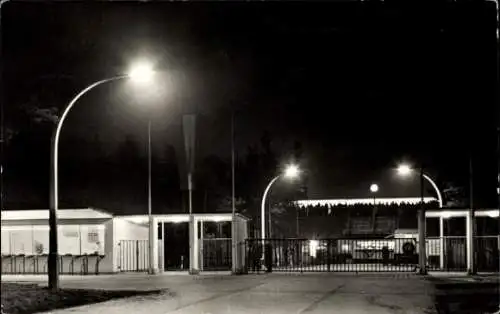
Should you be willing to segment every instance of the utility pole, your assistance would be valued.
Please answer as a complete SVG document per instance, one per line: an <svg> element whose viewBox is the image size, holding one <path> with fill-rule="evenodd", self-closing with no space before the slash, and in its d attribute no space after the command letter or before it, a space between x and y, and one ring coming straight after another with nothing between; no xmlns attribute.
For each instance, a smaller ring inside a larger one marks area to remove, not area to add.
<svg viewBox="0 0 500 314"><path fill-rule="evenodd" d="M232 217L231 231L232 253L232 268L233 274L237 272L238 263L237 244L236 216L235 193L235 138L234 109L231 115L231 179Z"/></svg>
<svg viewBox="0 0 500 314"><path fill-rule="evenodd" d="M475 230L475 225L474 196L473 183L474 179L473 174L473 163L472 152L469 161L469 218L467 222L468 225L467 228L470 234L468 240L467 246L469 247L469 254L468 258L470 262L468 272L471 276L476 273L475 260L475 244L474 237L476 233Z"/></svg>
<svg viewBox="0 0 500 314"><path fill-rule="evenodd" d="M424 168L422 164L420 171L420 179L421 201L421 208L418 214L418 233L419 253L418 255L419 257L420 275L427 275L426 260L426 252L425 233L425 229L426 219L425 214L424 191Z"/></svg>
<svg viewBox="0 0 500 314"><path fill-rule="evenodd" d="M300 235L299 230L299 206L296 206L296 238L299 238L299 233Z"/></svg>
<svg viewBox="0 0 500 314"><path fill-rule="evenodd" d="M4 121L4 106L3 81L4 66L3 53L3 40L2 36L3 30L3 26L1 18L3 5L10 0L0 0L0 210L4 210L4 179L3 181L4 173L4 156L5 152Z"/></svg>
<svg viewBox="0 0 500 314"><path fill-rule="evenodd" d="M189 222L189 246L190 256L189 261L190 265L189 269L189 273L194 274L199 272L199 266L196 258L198 251L196 246L197 240L195 232L197 226L195 226L195 221L193 213L193 176L195 160L195 150L196 114L185 114L182 121L183 125L185 148L187 172L188 196Z"/></svg>

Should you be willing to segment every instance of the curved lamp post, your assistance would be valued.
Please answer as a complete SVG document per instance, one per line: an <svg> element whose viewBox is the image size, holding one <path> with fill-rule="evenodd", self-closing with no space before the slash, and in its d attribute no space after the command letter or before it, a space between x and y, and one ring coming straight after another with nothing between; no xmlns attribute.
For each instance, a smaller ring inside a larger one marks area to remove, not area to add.
<svg viewBox="0 0 500 314"><path fill-rule="evenodd" d="M286 178L293 179L297 177L300 173L298 166L294 165L288 165L283 173L277 176L272 179L267 186L264 192L261 203L261 228L262 248L264 252L266 233L265 226L265 205L267 196L269 191L272 186L277 180L283 176ZM262 259L264 259L264 254L263 252Z"/></svg>
<svg viewBox="0 0 500 314"><path fill-rule="evenodd" d="M94 88L102 84L123 79L130 79L138 83L145 83L151 80L154 73L151 66L147 64L139 64L132 69L129 74L116 76L100 80L93 83L78 93L69 103L65 108L57 123L53 136L51 146L51 174L50 197L49 220L49 244L48 271L49 289L56 291L59 287L58 237L57 226L57 218L59 190L58 181L58 154L60 133L64 122L69 112L75 104L81 97ZM149 203L149 214L151 214L151 203Z"/></svg>
<svg viewBox="0 0 500 314"><path fill-rule="evenodd" d="M433 186L438 198L439 209L443 208L443 202L441 193L435 182L427 175L423 172L423 166L420 170L420 175L421 205L422 207L418 214L418 228L419 256L419 260L420 274L424 275L427 274L427 270L426 266L427 260L426 254L425 231L426 219L425 215L424 198L424 191L423 187L425 179ZM399 175L403 176L407 176L412 174L413 170L409 165L401 164L397 170ZM440 247L441 253L440 264L442 268L444 265L444 257L443 233L442 218L440 221L440 239L441 243Z"/></svg>
<svg viewBox="0 0 500 314"><path fill-rule="evenodd" d="M429 176L424 173L421 173L422 177L430 183L434 189L437 195L438 200L439 208L443 208L443 201L441 193L437 185ZM411 175L414 170L408 165L405 164L401 164L397 169L398 174L402 176L407 176Z"/></svg>

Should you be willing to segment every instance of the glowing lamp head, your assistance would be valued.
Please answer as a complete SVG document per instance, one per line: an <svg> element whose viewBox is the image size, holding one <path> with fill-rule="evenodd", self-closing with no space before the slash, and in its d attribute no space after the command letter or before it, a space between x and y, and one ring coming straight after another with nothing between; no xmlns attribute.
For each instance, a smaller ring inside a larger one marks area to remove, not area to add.
<svg viewBox="0 0 500 314"><path fill-rule="evenodd" d="M285 170L284 175L286 178L293 179L298 177L300 173L298 166L294 165L289 165Z"/></svg>
<svg viewBox="0 0 500 314"><path fill-rule="evenodd" d="M140 63L135 65L131 68L131 69L128 75L134 82L141 83L146 83L151 81L153 77L154 73L154 71L152 65L148 63Z"/></svg>
<svg viewBox="0 0 500 314"><path fill-rule="evenodd" d="M379 188L377 184L373 184L370 186L370 190L373 194L374 193L378 192Z"/></svg>
<svg viewBox="0 0 500 314"><path fill-rule="evenodd" d="M402 176L407 176L411 174L412 170L412 169L409 165L403 164L397 168L397 170L398 174Z"/></svg>

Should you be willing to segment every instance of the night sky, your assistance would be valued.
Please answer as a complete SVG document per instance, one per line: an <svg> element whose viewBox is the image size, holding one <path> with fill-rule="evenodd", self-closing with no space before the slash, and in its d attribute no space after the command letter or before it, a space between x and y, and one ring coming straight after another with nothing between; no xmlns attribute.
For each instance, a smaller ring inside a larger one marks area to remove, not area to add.
<svg viewBox="0 0 500 314"><path fill-rule="evenodd" d="M403 182L395 178L393 169L401 160L424 165L443 188L447 183L468 186L469 156L473 156L476 198L486 206L495 206L496 172L496 124L498 116L496 70L495 3L437 5L442 1L432 1L433 5L394 6L389 0L382 4L345 2L291 3L128 3L124 2L90 3L16 3L12 1L2 8L5 122L9 120L9 112L37 95L41 107L62 107L80 90L94 81L126 72L130 64L138 58L150 59L161 73L156 87L136 91L123 82L109 84L92 91L73 109L62 134L97 134L112 148L130 134L144 142L147 114L153 114L153 141L172 144L182 153L181 115L194 111L199 115L197 155L230 156L230 111L236 111L236 143L238 155L244 154L248 145L257 142L265 130L270 131L275 151L286 152L296 140L303 144L305 157L301 165L309 174L309 198L368 197L371 182L380 183L380 196L419 196L418 180Z"/></svg>

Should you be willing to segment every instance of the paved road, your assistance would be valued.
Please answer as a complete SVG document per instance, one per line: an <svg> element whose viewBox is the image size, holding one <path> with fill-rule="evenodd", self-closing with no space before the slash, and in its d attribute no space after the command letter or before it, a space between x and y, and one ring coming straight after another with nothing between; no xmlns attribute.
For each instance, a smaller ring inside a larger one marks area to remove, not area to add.
<svg viewBox="0 0 500 314"><path fill-rule="evenodd" d="M170 293L159 296L142 298L138 297L111 301L69 309L55 311L51 313L103 313L107 314L136 312L149 314L164 313L204 314L243 313L273 313L280 314L301 313L316 314L325 313L359 314L368 313L372 314L393 313L404 314L435 313L432 296L433 292L432 285L416 276L381 275L367 276L324 274L287 275L283 274L235 276L171 276L167 275L149 276L140 274L67 278L63 276L60 286L68 288L125 289L146 290L162 288L168 288ZM25 281L36 281L35 279L25 278ZM10 279L3 277L2 281Z"/></svg>

